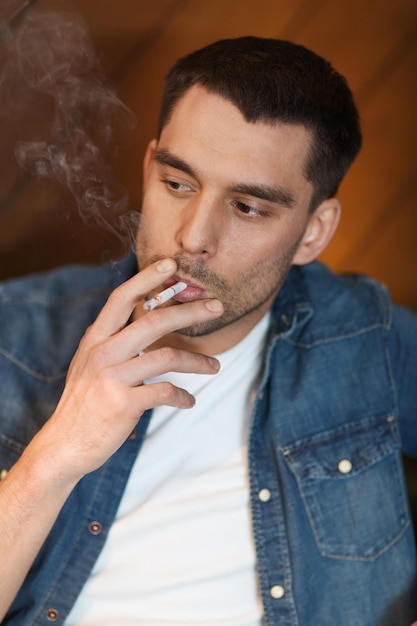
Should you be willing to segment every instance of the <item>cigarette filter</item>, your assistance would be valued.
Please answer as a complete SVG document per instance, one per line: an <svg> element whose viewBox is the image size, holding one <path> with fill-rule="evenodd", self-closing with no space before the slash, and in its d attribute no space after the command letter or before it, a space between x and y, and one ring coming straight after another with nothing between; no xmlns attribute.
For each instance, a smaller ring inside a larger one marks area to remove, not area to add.
<svg viewBox="0 0 417 626"><path fill-rule="evenodd" d="M158 294L154 297L144 303L143 307L145 311L151 311L156 308L160 306L175 296L183 291L187 288L187 284L181 281L179 281L170 287L164 290Z"/></svg>

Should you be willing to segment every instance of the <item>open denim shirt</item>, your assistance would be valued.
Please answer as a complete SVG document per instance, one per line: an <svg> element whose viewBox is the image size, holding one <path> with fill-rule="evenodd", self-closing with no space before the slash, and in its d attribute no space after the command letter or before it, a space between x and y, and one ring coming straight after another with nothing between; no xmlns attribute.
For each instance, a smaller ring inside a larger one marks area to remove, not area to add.
<svg viewBox="0 0 417 626"><path fill-rule="evenodd" d="M250 493L259 585L264 605L264 626L408 626L417 618L416 561L414 540L400 453L417 456L417 322L415 314L392 305L384 288L366 277L337 277L318 262L302 267L293 267L274 305L273 318L265 364L254 407L249 446ZM115 287L137 271L133 255L111 267L72 267L8 282L0 287L0 470L10 468L45 421L52 414L63 389L67 369L80 339ZM63 624L99 554L115 515L130 471L139 450L151 415L150 410L141 417L135 433L100 469L84 477L71 494L3 623L8 626Z"/></svg>

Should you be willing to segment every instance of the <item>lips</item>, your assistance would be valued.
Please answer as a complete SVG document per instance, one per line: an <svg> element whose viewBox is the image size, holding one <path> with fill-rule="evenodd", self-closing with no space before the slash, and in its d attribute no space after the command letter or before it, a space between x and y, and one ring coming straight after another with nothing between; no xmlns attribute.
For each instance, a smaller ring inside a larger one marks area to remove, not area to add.
<svg viewBox="0 0 417 626"><path fill-rule="evenodd" d="M186 279L182 277L175 276L165 281L164 286L166 288L171 286L179 281L187 283L187 288L183 291L175 296L174 300L182 303L189 302L200 299L205 297L205 290L199 286L195 285Z"/></svg>

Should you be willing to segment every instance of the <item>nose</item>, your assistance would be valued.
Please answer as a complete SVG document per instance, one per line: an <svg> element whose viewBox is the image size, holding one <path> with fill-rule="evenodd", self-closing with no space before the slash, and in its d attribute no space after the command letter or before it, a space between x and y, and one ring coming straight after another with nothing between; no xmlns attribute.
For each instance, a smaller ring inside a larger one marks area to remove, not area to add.
<svg viewBox="0 0 417 626"><path fill-rule="evenodd" d="M213 198L199 196L186 204L182 209L177 229L176 235L177 243L183 251L191 255L209 258L216 254L223 229L223 220L218 202Z"/></svg>

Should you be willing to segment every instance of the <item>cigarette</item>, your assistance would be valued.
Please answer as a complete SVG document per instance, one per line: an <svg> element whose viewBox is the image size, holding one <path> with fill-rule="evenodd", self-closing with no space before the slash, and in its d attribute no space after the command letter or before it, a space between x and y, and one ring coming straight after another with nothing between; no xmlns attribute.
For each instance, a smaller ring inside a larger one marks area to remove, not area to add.
<svg viewBox="0 0 417 626"><path fill-rule="evenodd" d="M187 284L181 281L179 281L170 287L164 290L158 294L154 297L144 303L143 308L146 311L151 311L156 308L163 304L187 288Z"/></svg>

